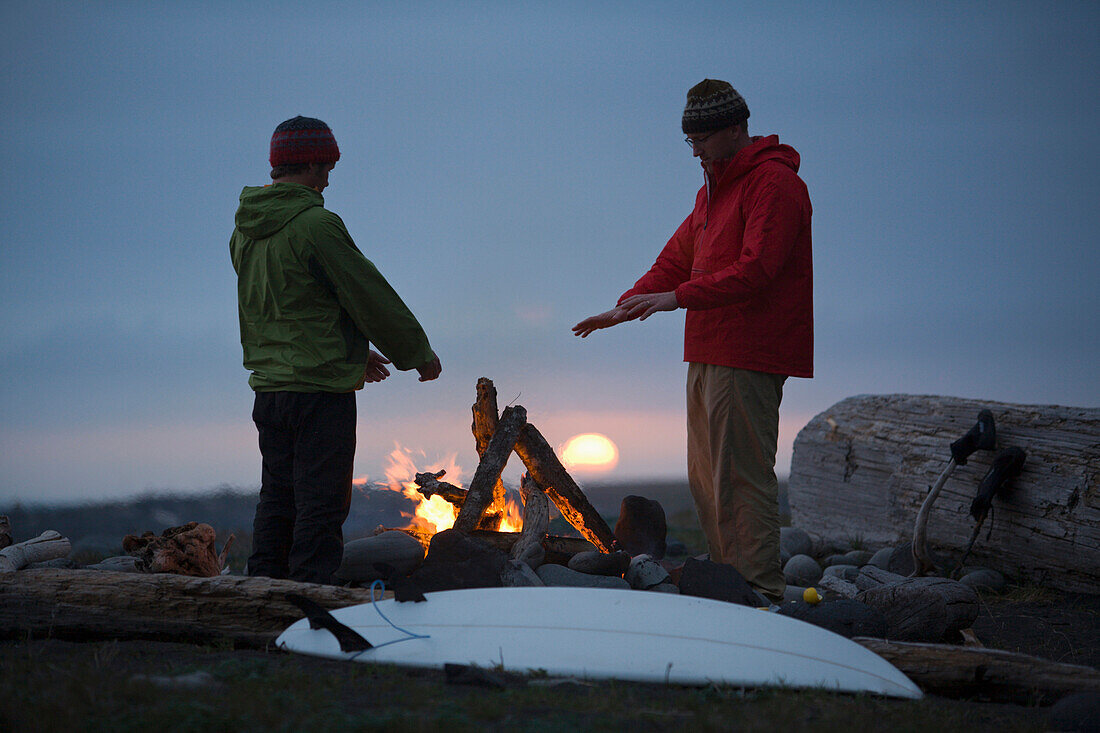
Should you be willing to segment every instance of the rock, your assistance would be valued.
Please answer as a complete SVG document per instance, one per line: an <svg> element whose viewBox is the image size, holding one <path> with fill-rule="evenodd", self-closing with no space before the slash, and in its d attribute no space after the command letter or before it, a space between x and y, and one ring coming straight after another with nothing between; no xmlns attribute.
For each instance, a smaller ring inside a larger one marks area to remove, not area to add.
<svg viewBox="0 0 1100 733"><path fill-rule="evenodd" d="M512 559L507 561L502 568L501 577L501 586L506 587L538 587L546 585L533 569L524 562Z"/></svg>
<svg viewBox="0 0 1100 733"><path fill-rule="evenodd" d="M379 579L388 579L394 575L407 576L419 567L425 557L424 548L416 538L405 532L394 530L390 530L376 535L350 541L345 543L342 561L334 576L336 581L342 583L352 582L367 584Z"/></svg>
<svg viewBox="0 0 1100 733"><path fill-rule="evenodd" d="M649 591L676 594L681 593L679 588L676 584L669 582L661 583L648 589Z"/></svg>
<svg viewBox="0 0 1100 733"><path fill-rule="evenodd" d="M894 547L886 547L875 552L867 564L873 565L887 571L889 568L889 561L894 551Z"/></svg>
<svg viewBox="0 0 1100 733"><path fill-rule="evenodd" d="M915 568L912 553L912 547L911 543L904 543L893 548L885 569L893 573L907 577L913 573Z"/></svg>
<svg viewBox="0 0 1100 733"><path fill-rule="evenodd" d="M818 582L816 586L819 591L824 591L828 594L844 598L854 598L859 593L859 589L854 583L835 575L825 574Z"/></svg>
<svg viewBox="0 0 1100 733"><path fill-rule="evenodd" d="M143 572L137 567L138 559L133 556L125 555L105 558L98 563L86 566L86 569L111 571L120 572Z"/></svg>
<svg viewBox="0 0 1100 733"><path fill-rule="evenodd" d="M975 568L960 578L959 582L977 591L986 591L996 593L1003 591L1006 585L1006 580L1002 574L994 570L986 568Z"/></svg>
<svg viewBox="0 0 1100 733"><path fill-rule="evenodd" d="M631 555L623 550L613 553L602 553L598 551L588 551L575 554L568 562L568 567L573 570L594 575L615 576L621 577L627 570L631 563Z"/></svg>
<svg viewBox="0 0 1100 733"><path fill-rule="evenodd" d="M887 620L882 613L861 602L850 599L840 599L831 601L824 601L814 605L804 602L784 603L778 613L810 623L846 637L866 636L884 638L887 631Z"/></svg>
<svg viewBox="0 0 1100 733"><path fill-rule="evenodd" d="M790 557L801 554L808 555L812 554L813 543L808 533L800 528L794 527L780 527L780 541L781 551L786 551Z"/></svg>
<svg viewBox="0 0 1100 733"><path fill-rule="evenodd" d="M1067 695L1054 704L1048 712L1049 729L1059 731L1100 731L1100 692L1092 691L1087 691Z"/></svg>
<svg viewBox="0 0 1100 733"><path fill-rule="evenodd" d="M699 560L690 557L682 568L679 585L680 594L708 598L754 607L768 606L767 600L751 586L745 578L731 565L715 563L708 560Z"/></svg>
<svg viewBox="0 0 1100 733"><path fill-rule="evenodd" d="M671 576L659 563L647 555L637 555L632 559L623 578L635 589L644 590L659 584L669 582Z"/></svg>
<svg viewBox="0 0 1100 733"><path fill-rule="evenodd" d="M665 556L667 527L665 513L659 502L630 494L622 500L619 517L614 528L614 533L622 548L632 556L645 554L658 561Z"/></svg>
<svg viewBox="0 0 1100 733"><path fill-rule="evenodd" d="M813 585L822 577L822 569L815 559L806 554L800 554L792 557L786 564L783 569L786 582L793 585L805 587Z"/></svg>
<svg viewBox="0 0 1100 733"><path fill-rule="evenodd" d="M873 556L872 552L865 550L851 550L843 556L844 560L842 564L852 565L858 568L868 563Z"/></svg>
<svg viewBox="0 0 1100 733"><path fill-rule="evenodd" d="M836 564L825 568L822 579L827 576L838 577L853 584L859 573L859 566L848 564Z"/></svg>
<svg viewBox="0 0 1100 733"><path fill-rule="evenodd" d="M421 567L408 576L410 589L415 588L424 593L441 590L487 587L500 587L504 566L510 558L503 552L456 530L449 529L437 533L432 537L427 555Z"/></svg>
<svg viewBox="0 0 1100 733"><path fill-rule="evenodd" d="M785 587L783 601L786 602L801 602L805 599L803 595L806 589L807 588L792 585L788 585Z"/></svg>
<svg viewBox="0 0 1100 733"><path fill-rule="evenodd" d="M546 586L560 586L623 589L629 589L630 585L624 578L586 574L572 570L564 566L553 564L543 564L535 572Z"/></svg>

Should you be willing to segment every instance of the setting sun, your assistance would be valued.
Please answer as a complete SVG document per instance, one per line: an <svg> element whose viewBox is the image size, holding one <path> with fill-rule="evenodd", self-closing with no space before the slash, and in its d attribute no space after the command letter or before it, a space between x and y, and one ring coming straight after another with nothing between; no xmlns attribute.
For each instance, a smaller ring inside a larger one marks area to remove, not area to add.
<svg viewBox="0 0 1100 733"><path fill-rule="evenodd" d="M566 467L572 470L607 471L614 468L617 464L619 456L617 447L611 440L602 434L591 433L577 435L566 441L561 450L561 460Z"/></svg>

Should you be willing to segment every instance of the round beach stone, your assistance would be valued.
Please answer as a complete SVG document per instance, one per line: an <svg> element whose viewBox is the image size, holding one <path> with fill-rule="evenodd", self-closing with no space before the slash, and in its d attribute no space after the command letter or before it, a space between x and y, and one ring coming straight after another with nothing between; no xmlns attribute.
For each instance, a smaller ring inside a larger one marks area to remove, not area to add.
<svg viewBox="0 0 1100 733"><path fill-rule="evenodd" d="M634 557L630 562L629 567L625 573L624 578L632 588L643 590L670 581L670 576L667 570L651 557L645 554Z"/></svg>
<svg viewBox="0 0 1100 733"><path fill-rule="evenodd" d="M539 578L548 586L561 586L624 589L630 589L630 585L624 578L586 574L572 570L564 566L553 564L543 564L535 571Z"/></svg>
<svg viewBox="0 0 1100 733"><path fill-rule="evenodd" d="M835 564L824 569L823 577L828 576L838 577L849 582L854 582L859 573L859 567L855 565L845 564Z"/></svg>
<svg viewBox="0 0 1100 733"><path fill-rule="evenodd" d="M986 568L975 568L962 577L959 582L975 590L987 591L995 593L998 593L1004 590L1006 583L1004 576L1000 573L994 570Z"/></svg>
<svg viewBox="0 0 1100 733"><path fill-rule="evenodd" d="M843 555L844 560L841 564L852 565L858 568L869 563L874 553L866 550L853 550Z"/></svg>
<svg viewBox="0 0 1100 733"><path fill-rule="evenodd" d="M810 586L817 582L822 576L823 572L819 563L807 554L797 554L792 557L783 568L784 575L787 583L793 585L804 587Z"/></svg>
<svg viewBox="0 0 1100 733"><path fill-rule="evenodd" d="M813 544L811 539L807 532L798 527L780 527L780 540L781 552L785 552L788 558L799 554L808 555L812 552Z"/></svg>
<svg viewBox="0 0 1100 733"><path fill-rule="evenodd" d="M884 547L873 554L870 560L865 564L869 564L884 570L888 570L889 561L894 551L894 547Z"/></svg>
<svg viewBox="0 0 1100 733"><path fill-rule="evenodd" d="M627 570L631 563L631 555L623 550L613 553L603 553L593 550L578 553L572 556L568 562L568 567L573 570L594 575L613 576L621 577Z"/></svg>

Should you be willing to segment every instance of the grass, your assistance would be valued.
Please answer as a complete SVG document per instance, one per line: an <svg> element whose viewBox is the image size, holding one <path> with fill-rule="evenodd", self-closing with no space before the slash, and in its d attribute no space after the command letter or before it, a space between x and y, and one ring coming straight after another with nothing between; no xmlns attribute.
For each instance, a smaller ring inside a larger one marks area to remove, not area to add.
<svg viewBox="0 0 1100 733"><path fill-rule="evenodd" d="M686 728L693 730L796 731L865 730L869 731L980 730L1017 731L1043 730L1045 717L1039 709L928 698L921 701L899 701L867 696L791 690L746 690L730 687L691 688L612 682L545 684L551 680L510 676L503 690L447 684L442 672L316 659L292 654L150 642L76 643L48 640L0 642L0 676L5 682L0 693L0 730L138 731L163 730L244 731L358 730L459 731L527 730L542 731L641 731ZM136 675L177 675L205 671L214 681L201 689L166 689Z"/></svg>

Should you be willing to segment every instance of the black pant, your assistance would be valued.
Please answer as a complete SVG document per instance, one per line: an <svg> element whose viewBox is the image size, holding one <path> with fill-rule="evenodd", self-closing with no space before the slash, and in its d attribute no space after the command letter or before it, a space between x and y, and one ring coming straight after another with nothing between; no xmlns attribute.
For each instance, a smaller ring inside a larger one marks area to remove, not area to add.
<svg viewBox="0 0 1100 733"><path fill-rule="evenodd" d="M256 392L253 415L259 434L259 445L262 456L262 484L254 521L252 553L248 561L248 574L328 584L341 562L343 549L342 523L346 520L350 506L355 439L356 409L354 393Z"/></svg>

